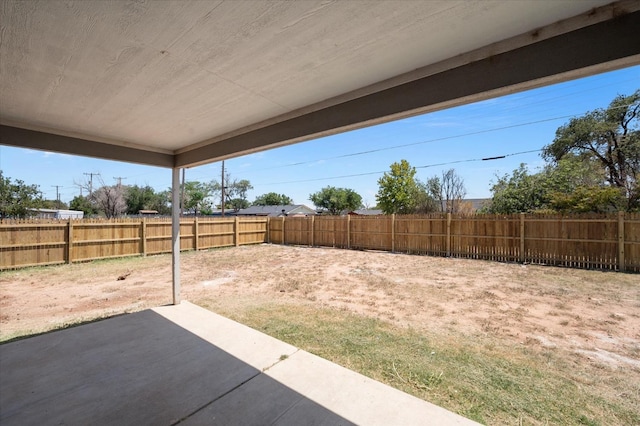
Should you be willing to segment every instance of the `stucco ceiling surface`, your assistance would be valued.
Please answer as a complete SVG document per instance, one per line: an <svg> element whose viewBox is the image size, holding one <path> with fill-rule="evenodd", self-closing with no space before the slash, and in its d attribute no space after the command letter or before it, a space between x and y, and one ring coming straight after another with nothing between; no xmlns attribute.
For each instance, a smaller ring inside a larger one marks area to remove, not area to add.
<svg viewBox="0 0 640 426"><path fill-rule="evenodd" d="M48 128L96 138L148 145L172 151L259 122L536 28L582 12L603 3L599 1L570 1L536 2L492 1L171 1L132 2L128 1L2 1L1 17L0 70L3 120L36 128Z"/></svg>
<svg viewBox="0 0 640 426"><path fill-rule="evenodd" d="M172 154L216 137L254 127L267 120L275 120L368 86L585 12L607 1L396 1L235 1L22 1L4 0L0 7L0 121L12 126L136 146Z"/></svg>

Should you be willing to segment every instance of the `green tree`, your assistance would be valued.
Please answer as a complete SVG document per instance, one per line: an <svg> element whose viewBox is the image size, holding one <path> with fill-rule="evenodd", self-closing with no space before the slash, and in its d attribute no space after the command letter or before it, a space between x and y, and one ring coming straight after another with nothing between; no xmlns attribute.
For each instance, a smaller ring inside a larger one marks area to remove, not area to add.
<svg viewBox="0 0 640 426"><path fill-rule="evenodd" d="M90 200L86 197L82 196L75 196L68 205L71 210L84 211L84 217L90 217L96 214L97 212L94 207Z"/></svg>
<svg viewBox="0 0 640 426"><path fill-rule="evenodd" d="M509 214L527 212L531 212L545 208L549 200L548 192L543 182L542 174L530 174L524 164L521 164L518 169L514 170L511 175L505 174L504 176L498 177L496 182L492 185L491 190L493 194L491 203L486 210L488 213L501 214Z"/></svg>
<svg viewBox="0 0 640 426"><path fill-rule="evenodd" d="M139 210L145 210L150 209L148 205L156 192L149 186L142 187L137 185L127 186L125 191L126 213L130 215L138 214Z"/></svg>
<svg viewBox="0 0 640 426"><path fill-rule="evenodd" d="M242 180L232 179L230 173L225 173L225 183L224 187L225 191L225 208L230 208L236 211L240 209L248 207L249 203L247 199L247 195L248 191L254 189L249 180L243 179ZM213 180L211 184L212 197L222 199L222 185L218 180Z"/></svg>
<svg viewBox="0 0 640 426"><path fill-rule="evenodd" d="M431 185L438 184L439 186L439 179L436 177L430 179L425 182L416 179L417 191L415 198L416 203L414 212L418 214L426 214L441 211L441 203L431 194L434 189Z"/></svg>
<svg viewBox="0 0 640 426"><path fill-rule="evenodd" d="M362 197L353 190L346 188L337 188L330 186L328 186L315 193L310 194L309 199L319 208L325 209L332 215L338 215L345 210L354 210L360 208L362 205Z"/></svg>
<svg viewBox="0 0 640 426"><path fill-rule="evenodd" d="M228 190L230 200L236 198L245 201L247 200L247 195L248 191L253 189L253 187L250 182L251 181L244 179L239 180L233 180L230 184Z"/></svg>
<svg viewBox="0 0 640 426"><path fill-rule="evenodd" d="M228 200L226 203L226 207L230 208L237 212L238 211L242 209L249 208L250 204L246 199L240 198L235 198Z"/></svg>
<svg viewBox="0 0 640 426"><path fill-rule="evenodd" d="M506 214L544 210L553 210L565 212L604 212L617 209L625 204L621 202L622 193L619 188L611 187L606 181L603 170L599 165L587 158L583 158L571 155L567 156L555 163L547 164L541 172L531 175L523 164L510 175L500 176L492 188L493 196L492 201L486 210L491 213Z"/></svg>
<svg viewBox="0 0 640 426"><path fill-rule="evenodd" d="M547 187L550 192L570 193L579 187L603 187L607 185L604 169L596 162L588 158L571 155L567 155L558 161L546 165L543 170Z"/></svg>
<svg viewBox="0 0 640 426"><path fill-rule="evenodd" d="M41 208L48 209L52 209L61 210L68 209L68 205L65 203L61 201L57 200L42 200L41 207Z"/></svg>
<svg viewBox="0 0 640 426"><path fill-rule="evenodd" d="M170 193L165 191L161 192L156 192L150 185L143 186L134 185L126 187L125 193L126 211L127 214L137 214L141 210L154 210L163 215L169 215L171 210L169 205Z"/></svg>
<svg viewBox="0 0 640 426"><path fill-rule="evenodd" d="M548 160L557 162L569 155L578 156L585 159L599 163L605 171L605 177L610 187L622 188L627 199L627 210L640 209L640 198L638 180L640 172L640 89L629 96L618 95L606 109L599 109L591 111L580 117L571 119L567 124L562 126L557 130L554 141L543 148L543 157Z"/></svg>
<svg viewBox="0 0 640 426"><path fill-rule="evenodd" d="M415 179L416 170L404 158L400 163L394 162L390 167L390 171L385 173L378 181L379 189L376 198L378 205L385 214L399 213L400 214L407 214L415 212L417 204L417 200L420 189Z"/></svg>
<svg viewBox="0 0 640 426"><path fill-rule="evenodd" d="M156 210L161 215L171 215L171 191L166 190L164 191L156 192L150 203L148 205L149 210Z"/></svg>
<svg viewBox="0 0 640 426"><path fill-rule="evenodd" d="M274 192L270 192L265 194L264 194L257 197L252 204L258 206L281 205L289 205L294 204L294 201L289 197L284 194L278 194Z"/></svg>
<svg viewBox="0 0 640 426"><path fill-rule="evenodd" d="M200 213L205 213L211 210L211 203L209 199L212 193L212 187L208 184L195 181L189 181L184 184L184 203L183 208L187 211L192 212L196 216Z"/></svg>
<svg viewBox="0 0 640 426"><path fill-rule="evenodd" d="M29 216L29 209L39 208L43 205L39 189L37 185L27 185L21 180L15 180L13 183L9 177L4 177L2 170L0 170L0 218L24 218Z"/></svg>
<svg viewBox="0 0 640 426"><path fill-rule="evenodd" d="M571 192L554 192L550 196L549 208L558 211L565 213L605 213L612 210L619 210L623 208L625 203L624 195L619 188L611 187L581 186L576 188Z"/></svg>

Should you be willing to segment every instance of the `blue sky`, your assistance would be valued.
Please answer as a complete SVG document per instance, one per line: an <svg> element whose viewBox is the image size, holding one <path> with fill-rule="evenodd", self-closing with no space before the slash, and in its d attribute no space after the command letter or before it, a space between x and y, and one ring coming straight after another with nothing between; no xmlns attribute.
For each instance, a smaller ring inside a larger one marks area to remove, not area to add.
<svg viewBox="0 0 640 426"><path fill-rule="evenodd" d="M247 194L250 202L258 195L273 191L290 196L297 203L312 206L308 195L328 185L353 189L361 195L365 204L375 206L378 179L391 163L405 159L417 168L417 178L425 180L451 167L464 179L468 198L490 197L490 186L496 175L509 173L524 162L534 172L544 164L538 152L516 155L493 161L465 161L540 149L553 140L557 128L574 116L579 116L590 110L607 106L617 94L629 95L640 87L640 65L621 70L410 118L302 143L227 160L224 165L233 178L249 180L255 188ZM75 184L86 180L84 173L99 173L105 184L115 184L115 177L123 177L122 184L150 185L158 190L168 189L171 183L171 172L167 169L17 148L0 145L0 166L5 176L38 185L47 199L56 199L56 188L52 185L59 185L60 199L66 203L81 192ZM220 178L221 163L211 163L185 171L187 180L205 182ZM458 161L459 163L436 166L431 165Z"/></svg>

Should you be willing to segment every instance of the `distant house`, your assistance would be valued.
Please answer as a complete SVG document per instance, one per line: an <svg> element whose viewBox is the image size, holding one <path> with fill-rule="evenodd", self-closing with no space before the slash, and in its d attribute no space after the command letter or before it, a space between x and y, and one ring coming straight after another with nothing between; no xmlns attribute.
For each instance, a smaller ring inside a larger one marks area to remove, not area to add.
<svg viewBox="0 0 640 426"><path fill-rule="evenodd" d="M289 216L305 216L316 215L316 211L302 204L298 205L285 205L263 206L252 206L248 208L239 210L236 214L239 216L266 216L270 217Z"/></svg>
<svg viewBox="0 0 640 426"><path fill-rule="evenodd" d="M83 211L70 210L52 209L30 209L29 211L33 217L41 219L82 219L84 215Z"/></svg>
<svg viewBox="0 0 640 426"><path fill-rule="evenodd" d="M155 217L159 216L159 212L156 210L140 210L139 209L138 214L140 217Z"/></svg>
<svg viewBox="0 0 640 426"><path fill-rule="evenodd" d="M371 216L382 215L384 214L382 210L380 209L356 209L358 210L349 211L345 214L352 215L358 215Z"/></svg>

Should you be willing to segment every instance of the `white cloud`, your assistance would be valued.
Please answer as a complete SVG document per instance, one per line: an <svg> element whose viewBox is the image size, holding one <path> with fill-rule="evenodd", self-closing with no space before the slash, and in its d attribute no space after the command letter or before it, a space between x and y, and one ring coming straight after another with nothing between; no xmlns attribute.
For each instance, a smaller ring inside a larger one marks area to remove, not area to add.
<svg viewBox="0 0 640 426"><path fill-rule="evenodd" d="M309 164L308 168L309 167L314 167L326 163L326 160L319 160Z"/></svg>

